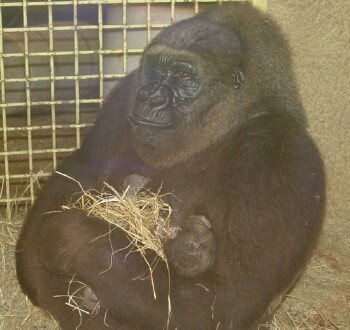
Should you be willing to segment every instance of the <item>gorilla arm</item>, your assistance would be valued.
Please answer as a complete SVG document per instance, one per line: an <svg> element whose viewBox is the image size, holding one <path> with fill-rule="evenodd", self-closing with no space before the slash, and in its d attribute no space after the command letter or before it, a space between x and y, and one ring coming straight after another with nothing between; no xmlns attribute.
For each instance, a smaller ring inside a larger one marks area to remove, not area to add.
<svg viewBox="0 0 350 330"><path fill-rule="evenodd" d="M219 319L227 319L227 315L232 315L234 329L247 329L256 320L260 319L255 326L266 322L273 314L276 308L302 271L319 235L322 222L324 191L324 180L323 167L316 148L304 129L292 117L270 114L257 117L250 120L234 137L232 149L229 172L222 175L229 180L225 193L229 196L230 211L225 220L218 226L214 224L216 235L218 231L222 234L217 254L219 259L214 269L231 283L233 288L219 287L216 311ZM221 300L226 302L220 305Z"/></svg>
<svg viewBox="0 0 350 330"><path fill-rule="evenodd" d="M194 284L197 280L190 281L182 280L175 274L171 274L171 291L169 289L168 285L169 281L168 272L164 263L159 263L152 275L154 280L157 299L154 299L151 283L149 279L141 280L147 270L147 265L139 253L129 253L129 241L124 233L117 229L112 231L99 220L92 217L88 217L80 211L74 210L50 215L40 232L40 236L46 238L40 248L40 262L46 270L55 273L76 275L76 278L90 287L104 310L108 310L109 315L132 329L161 329L166 325L168 312L168 294L171 292L171 298L172 314L171 325L197 329L211 329L214 322L211 318L210 307L213 297L200 287ZM184 304L184 295L185 291L188 301ZM75 236L71 236L71 232L80 233ZM154 256L148 255L150 263Z"/></svg>
<svg viewBox="0 0 350 330"><path fill-rule="evenodd" d="M132 329L138 329L138 322L145 324L145 329L152 328L152 324L158 324L160 328L166 324L167 312L167 298L168 286L167 271L159 265L157 274L157 292L167 293L158 295L158 299L154 301L152 287L150 281L133 280L143 275L147 270L147 265L138 253L130 253L128 247L130 243L124 233L117 229L112 230L101 220L87 216L84 212L77 210L70 210L58 212L48 212L46 208L52 210L53 204L63 205L65 199L60 195L63 191L70 196L76 191L76 183L55 173L50 183L44 189L28 217L17 246L17 273L22 287L33 302L51 313L60 323L64 329L76 328L80 321L69 314L78 314L69 310L65 310L65 300L51 297L66 295L72 276L76 280L84 283L92 289L101 305L102 321L90 329L102 329L104 311L108 310L108 319L118 318L118 324L107 319L107 323L115 326L121 324L131 324ZM96 322L100 315L92 320L83 313L84 322ZM80 168L77 172L84 176L89 177L84 169ZM156 311L152 316L148 315L149 310ZM53 197L58 198L56 202L52 203ZM73 176L72 170L66 174ZM77 168L75 163L71 168ZM138 316L137 320L134 313Z"/></svg>
<svg viewBox="0 0 350 330"><path fill-rule="evenodd" d="M125 234L118 229L112 230L101 221L93 217L86 216L83 212L76 210L70 210L60 213L49 215L40 231L40 236L46 238L40 248L40 262L46 270L57 274L77 276L77 278L88 285L96 295L102 306L109 310L112 315L122 319L133 320L135 315L145 320L145 326L148 322L165 325L166 321L166 308L167 304L160 295L158 299L154 300L150 281L132 280L141 276L147 269L146 263L138 253L131 253L128 247L130 243ZM156 289L165 293L168 289L160 284L168 281L158 280ZM166 271L160 264L157 278L166 276ZM155 312L152 322L147 314L148 308ZM120 286L116 283L124 283ZM73 231L76 235L72 236Z"/></svg>

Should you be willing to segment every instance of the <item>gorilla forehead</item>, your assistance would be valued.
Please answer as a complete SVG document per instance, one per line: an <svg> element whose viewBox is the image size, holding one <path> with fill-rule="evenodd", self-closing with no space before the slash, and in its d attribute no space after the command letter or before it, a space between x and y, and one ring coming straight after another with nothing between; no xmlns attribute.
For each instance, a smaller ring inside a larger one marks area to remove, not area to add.
<svg viewBox="0 0 350 330"><path fill-rule="evenodd" d="M206 53L220 53L228 55L231 54L243 54L243 45L237 33L231 28L222 23L215 22L213 21L208 24L208 18L197 17L179 22L165 29L151 42L150 47L157 44L163 44L168 45L175 49L185 49L193 52Z"/></svg>
<svg viewBox="0 0 350 330"><path fill-rule="evenodd" d="M146 49L142 63L146 66L154 64L158 65L161 63L165 64L170 63L174 60L189 64L196 68L197 73L200 71L202 59L200 55L192 51L185 50L175 46L162 43L156 43L151 45Z"/></svg>

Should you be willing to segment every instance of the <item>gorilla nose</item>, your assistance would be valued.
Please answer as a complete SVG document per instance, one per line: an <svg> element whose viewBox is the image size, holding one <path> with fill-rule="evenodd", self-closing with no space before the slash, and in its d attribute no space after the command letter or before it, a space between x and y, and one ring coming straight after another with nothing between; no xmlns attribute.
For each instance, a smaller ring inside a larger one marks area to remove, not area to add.
<svg viewBox="0 0 350 330"><path fill-rule="evenodd" d="M149 102L151 106L156 107L163 107L167 106L171 99L172 92L170 87L163 85L159 85L161 86L155 86L149 90Z"/></svg>
<svg viewBox="0 0 350 330"><path fill-rule="evenodd" d="M153 106L157 106L157 107L167 103L167 98L163 97L165 96L159 95L161 96L151 96L150 99L150 104Z"/></svg>

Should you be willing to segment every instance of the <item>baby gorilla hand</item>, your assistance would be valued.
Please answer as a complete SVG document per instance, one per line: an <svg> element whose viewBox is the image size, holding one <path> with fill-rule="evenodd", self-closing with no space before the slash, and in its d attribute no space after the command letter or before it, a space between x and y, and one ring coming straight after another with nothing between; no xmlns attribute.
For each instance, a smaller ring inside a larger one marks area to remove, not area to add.
<svg viewBox="0 0 350 330"><path fill-rule="evenodd" d="M204 215L193 215L186 219L174 238L168 240L165 244L165 252L170 263L176 270L179 275L186 277L194 277L201 274L211 268L214 264L216 251L216 244L214 235L211 229L211 223Z"/></svg>

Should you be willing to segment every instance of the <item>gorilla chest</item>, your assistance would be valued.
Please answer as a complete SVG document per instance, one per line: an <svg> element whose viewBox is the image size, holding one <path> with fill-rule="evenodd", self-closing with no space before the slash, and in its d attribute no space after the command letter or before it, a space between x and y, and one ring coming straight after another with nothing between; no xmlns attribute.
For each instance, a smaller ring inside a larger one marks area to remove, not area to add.
<svg viewBox="0 0 350 330"><path fill-rule="evenodd" d="M153 192L161 191L161 194L166 195L166 201L172 208L179 217L187 216L195 214L215 218L214 222L218 217L215 210L219 209L216 205L220 204L219 208L224 211L226 209L224 205L224 198L226 200L228 183L221 178L224 171L223 166L224 162L220 162L220 152L218 157L211 157L206 159L199 157L193 160L164 169L154 168L145 165L142 161L135 159L127 164L139 164L135 166L123 168L113 168L107 181L118 189L129 185L137 190L145 188Z"/></svg>
<svg viewBox="0 0 350 330"><path fill-rule="evenodd" d="M191 214L206 214L214 203L220 190L220 184L218 172L213 168L203 166L203 168L192 170L185 168L175 168L162 172L158 173L151 178L150 183L150 189L154 191L162 187L162 192L169 193L169 202L174 210L180 210L184 213Z"/></svg>

